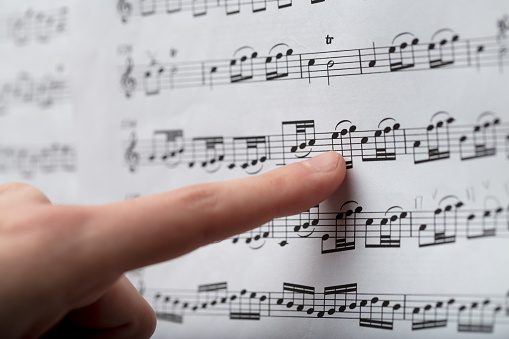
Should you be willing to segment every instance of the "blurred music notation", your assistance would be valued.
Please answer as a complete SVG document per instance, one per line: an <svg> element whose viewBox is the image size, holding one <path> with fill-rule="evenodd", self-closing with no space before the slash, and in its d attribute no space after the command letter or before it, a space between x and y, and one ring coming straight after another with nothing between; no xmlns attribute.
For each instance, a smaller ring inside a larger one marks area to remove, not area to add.
<svg viewBox="0 0 509 339"><path fill-rule="evenodd" d="M293 0L118 0L116 6L118 14L124 23L128 22L132 16L140 16L145 17L152 16L157 14L172 15L182 12L191 12L194 17L200 17L208 14L208 10L213 10L220 9L224 10L226 15L238 14L242 11L249 11L253 13L262 12L274 6L278 9L288 8L293 6ZM315 4L325 2L325 0L305 0L311 4ZM302 0L298 0L297 2L302 2Z"/></svg>
<svg viewBox="0 0 509 339"><path fill-rule="evenodd" d="M283 121L281 127L281 134L231 137L215 136L206 136L191 138L184 138L184 130L155 130L150 138L138 140L134 131L126 143L124 160L130 171L135 172L139 167L154 166L163 166L171 168L181 165L191 168L200 167L209 172L216 172L224 166L231 170L239 168L250 174L259 173L268 162L279 166L314 156L319 153L330 151L340 152L345 159L347 168L352 169L356 159L366 162L387 162L411 158L414 164L422 164L456 158L465 161L490 157L500 157L509 160L509 123L504 123L492 112L482 113L474 124L459 125L448 112L438 112L433 115L427 126L404 128L392 118L384 118L375 129L361 130L349 120L341 120L331 132L316 132L315 120Z"/></svg>
<svg viewBox="0 0 509 339"><path fill-rule="evenodd" d="M45 174L67 172L74 172L76 169L76 151L74 146L63 143L55 143L44 146L26 145L7 145L0 142L0 175L5 174L18 174L23 177L31 177L37 174Z"/></svg>
<svg viewBox="0 0 509 339"><path fill-rule="evenodd" d="M71 88L70 81L58 71L52 74L46 74L42 76L34 76L27 72L21 72L15 78L11 80L0 79L0 115L7 112L11 106L16 106L25 105L41 108L48 108L59 103L70 101L71 95Z"/></svg>
<svg viewBox="0 0 509 339"><path fill-rule="evenodd" d="M325 212L320 210L320 204L297 215L272 220L258 228L231 238L233 244L243 243L253 249L260 249L268 242L275 241L282 247L297 239L301 241L307 239L320 239L321 254L343 252L355 250L361 242L365 248L399 248L405 239L416 239L420 248L456 243L458 239L468 239L509 238L509 202L502 203L493 196L485 198L483 208L470 207L455 196L449 195L439 201L436 208L431 210L405 209L400 206L392 206L384 211L376 211L366 210L355 201L346 201L336 212Z"/></svg>
<svg viewBox="0 0 509 339"><path fill-rule="evenodd" d="M458 332L487 334L496 332L495 326L509 326L509 294L494 295L466 294L409 294L367 293L359 291L357 282L323 287L323 292L318 290L313 286L284 282L281 290L275 291L229 290L227 282L199 285L197 290L171 289L153 289L146 291L145 298L152 304L158 319L182 324L185 316L211 317L224 316L231 320L252 321L260 321L264 318L277 317L356 320L360 326L384 330L393 330L396 322L410 322L412 331L421 330L443 329L449 326L455 326Z"/></svg>
<svg viewBox="0 0 509 339"><path fill-rule="evenodd" d="M502 73L509 60L506 36L501 34L491 37L472 39L460 39L458 35L448 28L435 32L430 42L422 42L411 33L404 33L395 37L389 46L355 49L306 53L296 53L289 45L282 43L271 48L268 54L263 56L250 47L243 47L235 51L232 58L223 60L207 60L192 62L170 63L162 63L154 58L147 64L135 64L132 57L128 56L125 65L119 68L121 89L126 97L132 97L137 90L148 96L158 95L164 92L182 88L202 87L211 88L221 85L267 82L282 80L303 80L310 84L325 81L330 85L334 82L333 78L347 76L398 73L404 71L413 71L472 68L478 70L489 67L495 67Z"/></svg>
<svg viewBox="0 0 509 339"><path fill-rule="evenodd" d="M0 18L0 42L4 42L8 41L13 42L17 45L26 45L32 43L40 43L45 44L68 34L68 7L63 7L58 9L40 10L28 9L24 12L4 15Z"/></svg>

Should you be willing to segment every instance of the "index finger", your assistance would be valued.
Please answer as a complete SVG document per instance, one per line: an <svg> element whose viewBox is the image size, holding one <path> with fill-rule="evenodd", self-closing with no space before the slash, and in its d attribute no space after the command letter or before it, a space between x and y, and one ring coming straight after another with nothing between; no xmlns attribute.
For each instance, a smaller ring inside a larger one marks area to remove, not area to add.
<svg viewBox="0 0 509 339"><path fill-rule="evenodd" d="M346 170L344 159L337 152L329 152L305 161L285 166L258 176L215 183L197 185L159 194L92 208L91 217L87 219L88 229L92 234L89 238L88 246L92 246L97 262L103 262L124 271L171 259L184 254L203 245L247 231L278 217L296 214L312 207L324 200L338 189L345 176Z"/></svg>

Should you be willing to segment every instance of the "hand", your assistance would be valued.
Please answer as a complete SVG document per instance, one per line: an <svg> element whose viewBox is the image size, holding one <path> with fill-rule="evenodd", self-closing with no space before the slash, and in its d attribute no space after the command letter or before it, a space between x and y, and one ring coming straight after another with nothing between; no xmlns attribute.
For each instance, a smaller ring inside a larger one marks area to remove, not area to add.
<svg viewBox="0 0 509 339"><path fill-rule="evenodd" d="M153 310L123 275L126 271L174 258L202 246L251 229L278 217L296 214L318 204L338 189L346 173L345 163L342 157L333 151L305 161L278 168L263 175L229 181L192 186L161 194L100 206L53 206L45 195L33 187L22 184L9 184L0 186L0 332L3 338L53 338L57 337L76 338L149 338L154 331L156 322Z"/></svg>

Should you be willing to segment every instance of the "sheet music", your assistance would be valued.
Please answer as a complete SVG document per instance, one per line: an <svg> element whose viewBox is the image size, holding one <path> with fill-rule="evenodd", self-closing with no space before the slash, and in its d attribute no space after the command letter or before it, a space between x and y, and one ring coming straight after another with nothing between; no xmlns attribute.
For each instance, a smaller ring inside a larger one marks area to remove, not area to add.
<svg viewBox="0 0 509 339"><path fill-rule="evenodd" d="M73 136L74 122L72 96L72 68L70 55L72 36L70 18L73 8L73 1L2 1L0 9L0 53L2 60L0 67L0 182L23 181L42 189L54 202L75 202L77 197L76 165L76 141Z"/></svg>
<svg viewBox="0 0 509 339"><path fill-rule="evenodd" d="M500 339L509 336L509 259L507 247L509 235L509 4L503 0L465 2L428 0L413 4L404 1L260 0L91 0L84 2L2 2L0 48L4 62L0 66L0 173L2 182L20 180L35 184L59 202L103 203L156 193L192 184L251 176L331 150L342 153L347 163L347 177L341 189L324 202L297 215L277 219L248 232L202 248L176 260L129 272L128 276L154 308L159 322L154 338L294 338L299 337L461 338L467 335Z"/></svg>

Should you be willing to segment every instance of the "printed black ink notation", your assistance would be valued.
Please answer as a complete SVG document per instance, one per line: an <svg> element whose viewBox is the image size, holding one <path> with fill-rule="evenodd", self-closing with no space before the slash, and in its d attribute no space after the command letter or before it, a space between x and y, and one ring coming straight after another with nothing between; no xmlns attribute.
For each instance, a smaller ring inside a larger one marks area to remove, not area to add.
<svg viewBox="0 0 509 339"><path fill-rule="evenodd" d="M241 11L254 13L266 11L272 7L279 9L287 8L293 6L293 0L118 0L116 6L117 11L123 23L127 23L132 16L149 17L155 15L172 15L183 12L191 12L194 17L200 17L208 14L209 10L223 9L226 15L231 15L240 13ZM307 2L311 4L315 4L325 2L325 0L297 0L297 2Z"/></svg>
<svg viewBox="0 0 509 339"><path fill-rule="evenodd" d="M479 70L488 67L495 67L502 73L509 60L507 39L499 36L473 39L462 39L450 30L446 29L439 31L432 36L431 41L423 42L409 33L399 34L389 46L368 48L308 53L298 53L286 44L282 43L272 47L267 55L263 55L250 47L243 47L235 51L232 58L223 60L209 60L174 63L162 63L154 59L148 64L135 64L132 58L128 56L126 65L120 67L121 89L127 97L132 97L136 91L143 92L148 96L157 95L176 89L198 87L214 88L215 86L278 81L283 80L303 80L315 84L326 79L327 84L333 85L335 77L389 73L396 73L407 71L472 68ZM130 81L126 82L126 76Z"/></svg>
<svg viewBox="0 0 509 339"><path fill-rule="evenodd" d="M357 283L327 286L320 293L315 287L285 282L280 291L269 291L229 290L226 282L198 286L198 290L171 289L147 290L146 299L152 304L158 319L183 324L184 317L191 316L212 317L223 316L231 320L260 321L264 318L276 317L357 320L360 326L384 330L393 330L396 322L410 322L412 330L443 329L449 326L454 326L458 332L490 334L496 333L495 326L509 326L509 294L496 295L414 294L364 293L359 292Z"/></svg>
<svg viewBox="0 0 509 339"><path fill-rule="evenodd" d="M18 45L26 45L32 43L40 43L45 44L66 35L68 31L68 10L65 6L61 8L49 10L37 10L29 9L22 13L14 13L0 17L0 42L11 41Z"/></svg>
<svg viewBox="0 0 509 339"><path fill-rule="evenodd" d="M43 174L70 172L76 171L76 151L74 146L66 144L60 144L56 143L45 146L40 146L6 145L0 142L0 175L5 174L17 174L25 178L32 177L38 173Z"/></svg>
<svg viewBox="0 0 509 339"><path fill-rule="evenodd" d="M40 109L50 108L56 104L68 101L71 97L70 81L58 72L52 74L48 74L38 77L32 75L26 72L19 73L16 78L10 80L0 79L0 115L5 114L11 106L29 106Z"/></svg>
<svg viewBox="0 0 509 339"><path fill-rule="evenodd" d="M400 206L392 206L383 211L371 211L365 209L355 201L346 201L334 212L322 212L319 205L297 215L272 220L258 228L231 238L232 244L244 244L253 249L260 249L268 242L277 242L282 248L294 241L311 240L320 244L321 254L351 251L362 245L366 248L399 248L404 241L414 238L420 248L456 243L460 239L509 239L509 202L502 203L493 197L486 198L482 209L469 206L455 196L446 196L440 200L435 209L429 210L405 209Z"/></svg>
<svg viewBox="0 0 509 339"><path fill-rule="evenodd" d="M125 162L131 171L135 172L139 167L160 166L171 168L182 166L191 169L198 167L212 173L224 168L230 170L241 169L250 174L256 174L263 170L263 166L269 163L278 166L308 158L323 152L336 151L342 154L349 169L353 168L354 161L371 162L411 161L417 165L443 161L454 158L464 161L494 157L509 159L509 123L503 123L493 112L486 112L480 115L474 124L460 126L448 112L439 112L433 115L426 126L405 128L392 118L384 118L375 129L361 130L349 120L341 120L331 132L317 132L315 120L286 121L282 123L281 134L245 136L239 137L205 136L193 138L184 138L184 131L179 129L155 130L150 138L138 140L134 131L125 147L126 151Z"/></svg>

